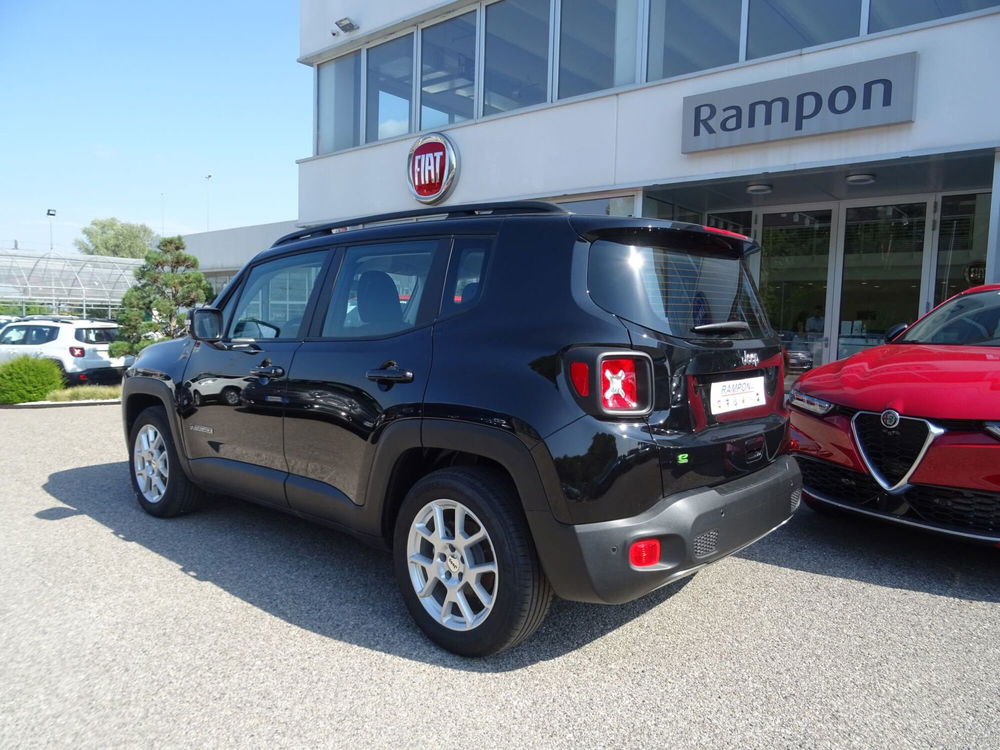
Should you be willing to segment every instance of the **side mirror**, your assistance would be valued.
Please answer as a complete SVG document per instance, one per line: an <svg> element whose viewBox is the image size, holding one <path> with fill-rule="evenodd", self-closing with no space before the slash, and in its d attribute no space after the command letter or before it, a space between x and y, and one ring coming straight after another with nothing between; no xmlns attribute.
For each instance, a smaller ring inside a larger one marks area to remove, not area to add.
<svg viewBox="0 0 1000 750"><path fill-rule="evenodd" d="M898 323L887 330L884 337L885 343L888 343L897 337L909 327L909 324L905 323Z"/></svg>
<svg viewBox="0 0 1000 750"><path fill-rule="evenodd" d="M208 343L215 343L221 339L223 324L221 311L214 308L195 308L191 314L191 336L196 340Z"/></svg>

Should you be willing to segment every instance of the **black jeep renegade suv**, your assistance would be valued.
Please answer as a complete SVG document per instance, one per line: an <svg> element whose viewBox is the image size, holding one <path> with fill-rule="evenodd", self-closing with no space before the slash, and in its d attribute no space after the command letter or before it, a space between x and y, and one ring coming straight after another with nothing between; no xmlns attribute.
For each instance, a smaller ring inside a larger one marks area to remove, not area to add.
<svg viewBox="0 0 1000 750"><path fill-rule="evenodd" d="M194 311L190 336L145 348L125 377L122 404L135 492L144 510L165 518L193 509L205 490L234 495L326 524L391 549L401 594L420 628L439 645L463 655L488 655L522 642L541 624L554 594L580 602L629 602L746 546L786 522L799 503L800 474L784 451L783 360L778 338L765 318L745 262L758 246L742 236L686 223L572 215L551 204L529 202L436 208L315 227L282 238L247 264L209 308Z"/></svg>

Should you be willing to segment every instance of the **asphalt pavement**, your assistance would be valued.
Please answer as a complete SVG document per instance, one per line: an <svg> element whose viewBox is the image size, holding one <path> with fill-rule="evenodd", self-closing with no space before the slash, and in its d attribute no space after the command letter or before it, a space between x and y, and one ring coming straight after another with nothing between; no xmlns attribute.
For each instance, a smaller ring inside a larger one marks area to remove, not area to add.
<svg viewBox="0 0 1000 750"><path fill-rule="evenodd" d="M1000 552L863 522L821 517L802 507L787 526L740 554L629 605L613 607L558 602L536 636L513 651L485 660L465 660L437 649L412 625L394 585L389 556L332 531L253 505L222 498L193 515L163 521L144 515L131 494L118 406L0 411L0 747L305 747L390 746L423 748L620 747L665 748L983 748L1000 746Z"/></svg>

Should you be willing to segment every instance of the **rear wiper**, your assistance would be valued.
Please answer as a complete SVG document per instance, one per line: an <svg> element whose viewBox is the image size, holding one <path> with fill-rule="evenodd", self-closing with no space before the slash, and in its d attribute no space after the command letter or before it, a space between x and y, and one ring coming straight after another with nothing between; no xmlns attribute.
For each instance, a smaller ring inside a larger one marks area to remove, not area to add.
<svg viewBox="0 0 1000 750"><path fill-rule="evenodd" d="M737 320L706 324L695 326L691 329L692 332L703 334L719 334L749 332L750 328L748 322Z"/></svg>

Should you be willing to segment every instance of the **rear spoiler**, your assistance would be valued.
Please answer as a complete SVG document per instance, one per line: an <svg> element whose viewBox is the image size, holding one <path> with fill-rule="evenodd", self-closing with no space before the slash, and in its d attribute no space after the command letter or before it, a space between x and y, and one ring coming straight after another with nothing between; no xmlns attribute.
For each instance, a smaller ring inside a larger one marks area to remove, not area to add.
<svg viewBox="0 0 1000 750"><path fill-rule="evenodd" d="M582 240L592 242L600 239L632 243L642 245L656 245L679 250L728 255L732 257L747 256L760 251L758 243L750 238L735 232L683 222L623 217L612 224L607 217L572 215L569 222Z"/></svg>

